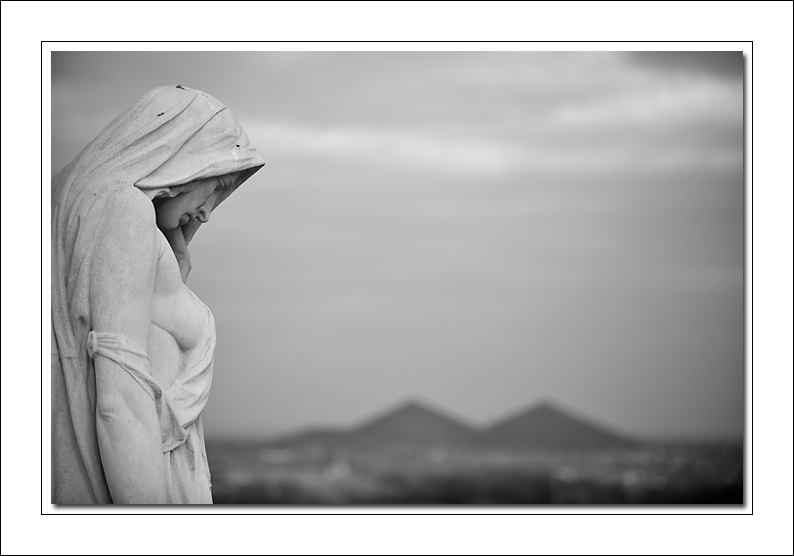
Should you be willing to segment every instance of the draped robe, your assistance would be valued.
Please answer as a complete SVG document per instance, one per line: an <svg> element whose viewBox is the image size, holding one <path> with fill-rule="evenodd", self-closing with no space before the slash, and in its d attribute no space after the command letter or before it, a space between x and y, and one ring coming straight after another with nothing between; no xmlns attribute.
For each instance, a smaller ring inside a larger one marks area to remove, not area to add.
<svg viewBox="0 0 794 556"><path fill-rule="evenodd" d="M238 173L235 186L221 192L215 207L265 164L230 111L215 98L203 92L179 86L163 86L145 93L136 103L112 121L76 158L52 178L51 215L51 337L52 503L57 504L107 504L113 502L101 461L96 424L97 395L94 358L100 354L117 364L116 372L129 373L155 402L160 428L168 503L211 503L210 485L200 416L210 390L215 342L215 324L210 310L191 292L204 317L196 344L180 354L178 367L159 377L151 372L158 367L157 342L148 352L125 337L92 328L97 309L91 306L89 292L103 285L92 283L91 271L96 246L122 222L108 217L128 195L145 195L150 199L178 194L177 186L187 186L196 180ZM193 219L182 227L186 242L190 242L201 223Z"/></svg>

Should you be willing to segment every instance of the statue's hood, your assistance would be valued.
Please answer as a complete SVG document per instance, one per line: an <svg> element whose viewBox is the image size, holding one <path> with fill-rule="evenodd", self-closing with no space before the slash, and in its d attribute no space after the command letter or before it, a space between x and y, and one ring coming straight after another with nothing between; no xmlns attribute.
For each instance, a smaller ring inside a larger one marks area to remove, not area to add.
<svg viewBox="0 0 794 556"><path fill-rule="evenodd" d="M215 208L238 187L265 164L235 117L221 102L204 92L178 85L158 87L145 93L128 109L116 117L52 182L68 181L66 185L88 190L97 188L98 181L123 182L140 189L151 199L164 195L172 196L171 187L186 184L201 179L235 173L240 175L234 186L223 191L215 204ZM190 241L201 223L192 219L183 229L186 241Z"/></svg>

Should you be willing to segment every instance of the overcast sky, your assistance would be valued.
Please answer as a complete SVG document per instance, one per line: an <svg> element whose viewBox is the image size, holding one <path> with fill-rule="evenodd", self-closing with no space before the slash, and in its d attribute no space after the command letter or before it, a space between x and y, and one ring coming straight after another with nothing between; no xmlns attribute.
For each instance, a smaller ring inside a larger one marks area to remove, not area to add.
<svg viewBox="0 0 794 556"><path fill-rule="evenodd" d="M268 436L312 426L350 426L410 399L422 401L475 426L484 426L547 399L622 432L646 437L740 437L744 425L743 302L742 62L740 53L369 52L121 53L54 53L52 60L52 172L59 170L120 112L151 87L173 83L203 90L223 101L237 117L268 164L217 210L190 246L193 268L189 285L214 312L218 330L215 376L204 423L208 436Z"/></svg>

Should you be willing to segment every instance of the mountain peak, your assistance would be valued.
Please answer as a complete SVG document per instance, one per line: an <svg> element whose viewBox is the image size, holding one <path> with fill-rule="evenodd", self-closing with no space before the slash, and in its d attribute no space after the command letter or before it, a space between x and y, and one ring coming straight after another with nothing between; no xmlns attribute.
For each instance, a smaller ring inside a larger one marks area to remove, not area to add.
<svg viewBox="0 0 794 556"><path fill-rule="evenodd" d="M539 411L551 411L555 412L559 411L559 407L557 403L549 399L543 399L530 408L530 410Z"/></svg>
<svg viewBox="0 0 794 556"><path fill-rule="evenodd" d="M423 410L429 410L426 404L423 403L417 399L413 398L409 398L402 403L397 406L395 410L412 410L416 409Z"/></svg>
<svg viewBox="0 0 794 556"><path fill-rule="evenodd" d="M387 412L384 416L407 415L413 414L418 415L428 415L439 416L442 414L430 407L430 406L415 399L410 399L395 407L392 411Z"/></svg>
<svg viewBox="0 0 794 556"><path fill-rule="evenodd" d="M352 432L359 440L377 442L387 441L392 442L408 442L426 444L454 444L472 439L476 433L468 426L454 418L446 415L416 400L408 400L394 409L370 421Z"/></svg>
<svg viewBox="0 0 794 556"><path fill-rule="evenodd" d="M568 410L560 408L558 404L546 400L494 425L482 433L488 445L511 446L520 446L555 449L582 449L626 447L630 444L628 441L585 418L571 414Z"/></svg>

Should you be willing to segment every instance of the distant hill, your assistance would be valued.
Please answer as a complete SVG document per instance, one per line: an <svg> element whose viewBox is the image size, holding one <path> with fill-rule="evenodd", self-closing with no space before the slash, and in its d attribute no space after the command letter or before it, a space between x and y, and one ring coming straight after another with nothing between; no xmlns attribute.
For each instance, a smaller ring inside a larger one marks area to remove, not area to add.
<svg viewBox="0 0 794 556"><path fill-rule="evenodd" d="M303 446L322 446L328 448L433 447L455 448L514 449L538 448L579 450L628 447L632 445L628 440L599 426L548 403L541 404L480 431L474 429L454 418L418 402L408 402L355 428L345 430L331 429L314 429L268 442L272 446L292 447Z"/></svg>
<svg viewBox="0 0 794 556"><path fill-rule="evenodd" d="M468 445L476 439L477 433L473 429L451 417L445 415L416 402L409 402L392 411L365 424L352 432L351 436L360 444L380 444L385 441L389 443L429 445Z"/></svg>
<svg viewBox="0 0 794 556"><path fill-rule="evenodd" d="M290 437L278 440L273 444L294 446L303 445L323 445L329 447L361 447L410 446L424 447L441 446L468 446L476 442L478 435L473 429L453 418L417 402L408 402L354 429L345 431L321 430L312 430Z"/></svg>
<svg viewBox="0 0 794 556"><path fill-rule="evenodd" d="M480 440L482 447L566 449L595 449L628 447L633 444L624 438L584 419L573 415L549 403L543 403L500 422L480 432Z"/></svg>

